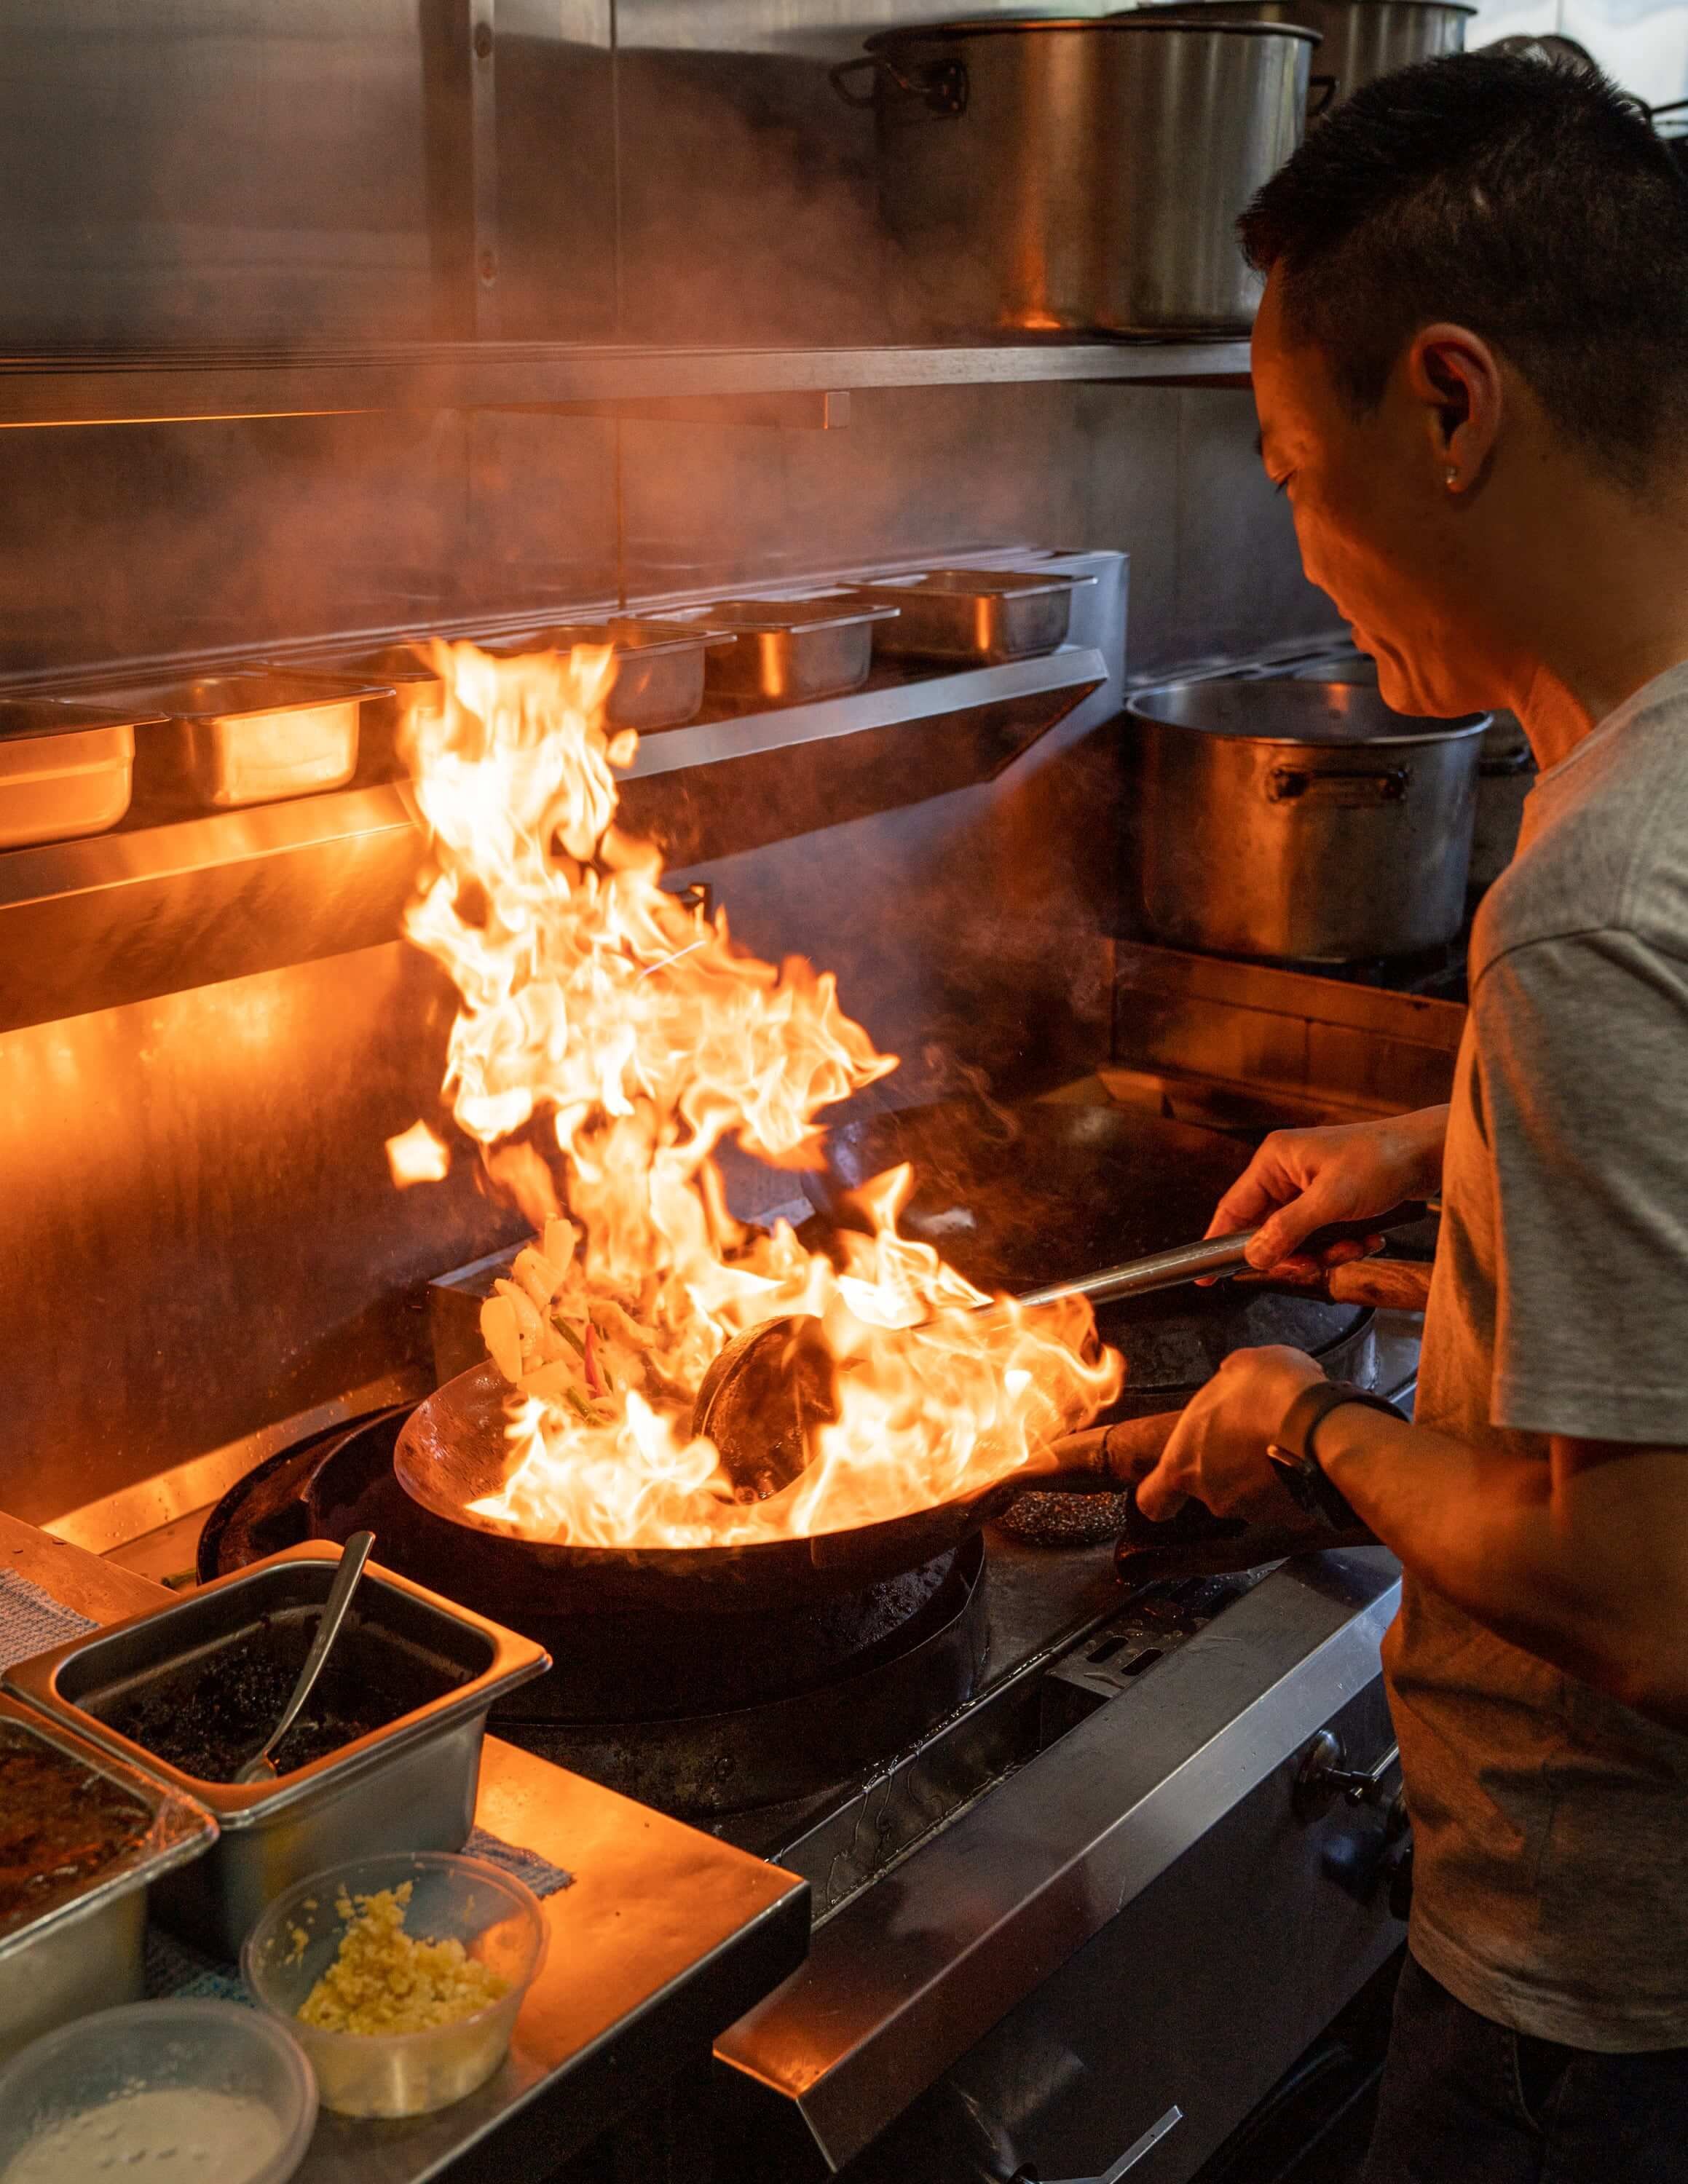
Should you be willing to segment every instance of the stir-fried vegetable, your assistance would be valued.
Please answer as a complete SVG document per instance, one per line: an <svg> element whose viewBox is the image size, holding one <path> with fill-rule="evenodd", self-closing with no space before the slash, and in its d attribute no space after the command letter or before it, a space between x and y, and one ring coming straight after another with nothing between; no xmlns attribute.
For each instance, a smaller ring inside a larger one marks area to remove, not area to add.
<svg viewBox="0 0 1688 2184"><path fill-rule="evenodd" d="M606 1422L605 1404L617 1389L642 1389L650 1379L647 1357L655 1340L622 1301L588 1292L585 1273L577 1253L577 1233L567 1220L552 1219L539 1239L517 1253L507 1279L499 1279L479 1314L483 1339L500 1373L524 1394L566 1404L590 1423Z"/></svg>

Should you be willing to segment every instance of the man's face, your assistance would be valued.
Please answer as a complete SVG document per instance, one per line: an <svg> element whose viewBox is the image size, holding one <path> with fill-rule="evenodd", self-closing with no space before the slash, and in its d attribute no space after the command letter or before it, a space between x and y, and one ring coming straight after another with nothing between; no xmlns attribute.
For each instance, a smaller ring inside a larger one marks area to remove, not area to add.
<svg viewBox="0 0 1688 2184"><path fill-rule="evenodd" d="M1484 704L1489 676L1469 624L1472 590L1450 510L1436 479L1422 409L1390 391L1372 415L1358 418L1338 389L1317 348L1286 340L1277 281L1269 278L1253 336L1253 375L1265 467L1290 501L1305 574L1331 596L1363 650L1375 658L1383 700L1402 712L1452 716Z"/></svg>

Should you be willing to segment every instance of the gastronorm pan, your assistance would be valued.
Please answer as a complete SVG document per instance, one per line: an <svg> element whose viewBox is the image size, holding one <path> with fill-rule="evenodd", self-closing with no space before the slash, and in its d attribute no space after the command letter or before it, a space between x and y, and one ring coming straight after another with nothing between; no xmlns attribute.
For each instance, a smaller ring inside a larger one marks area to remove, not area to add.
<svg viewBox="0 0 1688 2184"><path fill-rule="evenodd" d="M460 1850L471 1829L488 1711L495 1702L551 1665L539 1646L372 1563L366 1568L341 1646L367 1630L405 1680L433 1680L435 1695L335 1750L268 1783L242 1785L190 1776L113 1728L104 1717L165 1678L215 1672L218 1656L264 1627L293 1624L300 1658L338 1563L337 1545L308 1541L201 1588L192 1596L61 1646L6 1672L6 1685L51 1718L156 1776L215 1814L222 1833L210 1855L170 1877L154 1895L155 1914L193 1941L231 1958L269 1900L299 1877L349 1859L388 1851Z"/></svg>
<svg viewBox="0 0 1688 2184"><path fill-rule="evenodd" d="M0 849L70 839L106 830L124 817L131 803L136 727L155 724L160 716L141 709L32 694L0 699Z"/></svg>
<svg viewBox="0 0 1688 2184"><path fill-rule="evenodd" d="M895 603L875 602L841 593L802 599L732 599L673 613L668 619L712 629L735 640L709 655L706 679L710 690L725 697L787 704L853 690L864 682L871 670L875 626L893 621L901 610Z"/></svg>
<svg viewBox="0 0 1688 2184"><path fill-rule="evenodd" d="M875 632L875 648L881 655L988 663L1021 658L1054 651L1068 640L1076 590L1096 582L1094 576L971 568L940 568L853 585L855 596L900 609L897 621L881 625Z"/></svg>
<svg viewBox="0 0 1688 2184"><path fill-rule="evenodd" d="M705 694L706 659L709 651L734 644L732 634L665 617L627 616L589 621L559 623L489 640L483 648L503 658L527 653L567 650L580 645L612 647L616 654L616 672L605 709L609 724L648 732L685 724L701 710Z"/></svg>
<svg viewBox="0 0 1688 2184"><path fill-rule="evenodd" d="M338 788L351 780L358 761L360 713L366 702L393 697L393 686L353 677L255 666L136 690L131 694L165 717L168 725L144 738L137 749L137 789L143 797L190 802L201 808L229 809Z"/></svg>
<svg viewBox="0 0 1688 2184"><path fill-rule="evenodd" d="M202 1804L22 1706L0 1696L0 1760L32 1740L109 1780L144 1808L150 1817L143 1834L82 1882L40 1911L0 1918L0 2059L56 2026L99 2008L141 1997L143 1981L143 1946L148 1886L199 1856L217 1838L216 1823Z"/></svg>
<svg viewBox="0 0 1688 2184"><path fill-rule="evenodd" d="M371 649L326 652L277 671L299 676L352 677L364 682L376 693L386 685L391 694L371 694L362 704L358 728L357 773L365 781L389 778L408 770L403 755L409 738L423 720L439 716L444 707L444 682L428 655L428 640L421 638L412 642L397 641Z"/></svg>

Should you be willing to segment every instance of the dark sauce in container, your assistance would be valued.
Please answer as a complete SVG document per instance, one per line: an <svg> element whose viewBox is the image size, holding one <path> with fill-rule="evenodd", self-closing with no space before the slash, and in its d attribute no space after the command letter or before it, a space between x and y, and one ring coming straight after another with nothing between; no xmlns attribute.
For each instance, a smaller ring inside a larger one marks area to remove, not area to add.
<svg viewBox="0 0 1688 2184"><path fill-rule="evenodd" d="M205 1782L228 1783L263 1744L285 1707L315 1632L316 1612L291 1610L263 1618L257 1624L177 1663L169 1663L92 1708L110 1728L187 1775ZM279 1775L298 1771L433 1699L466 1678L464 1673L355 1616L344 1629L303 1713L270 1756Z"/></svg>
<svg viewBox="0 0 1688 2184"><path fill-rule="evenodd" d="M0 1931L35 1918L79 1893L92 1878L148 1835L153 1818L142 1801L83 1763L14 1724L0 1722Z"/></svg>

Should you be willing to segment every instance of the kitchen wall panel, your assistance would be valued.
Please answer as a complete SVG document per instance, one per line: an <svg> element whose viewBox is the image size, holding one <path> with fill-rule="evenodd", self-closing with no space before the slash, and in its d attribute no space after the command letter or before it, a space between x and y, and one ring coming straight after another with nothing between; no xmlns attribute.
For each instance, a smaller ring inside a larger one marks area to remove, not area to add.
<svg viewBox="0 0 1688 2184"><path fill-rule="evenodd" d="M1257 423L1249 393L1101 386L1037 386L874 392L852 397L851 425L841 432L641 423L621 428L629 595L644 600L710 584L790 582L836 570L959 549L1021 544L1121 549L1132 554L1130 666L1133 673L1333 626L1330 602L1301 578L1288 508L1266 482L1254 445Z"/></svg>
<svg viewBox="0 0 1688 2184"><path fill-rule="evenodd" d="M415 1293L425 1276L495 1247L515 1232L509 1213L479 1197L467 1163L444 1184L396 1192L388 1176L383 1140L422 1115L436 1117L450 1006L443 983L416 952L396 944L1 1036L0 1323L5 1340L0 1437L0 1507L25 1518L46 1518L329 1399L426 1351L425 1318Z"/></svg>
<svg viewBox="0 0 1688 2184"><path fill-rule="evenodd" d="M1328 599L1302 577L1288 502L1269 484L1256 451L1257 421L1252 396L1247 393L1206 392L1180 394L1179 490L1171 549L1177 577L1171 619L1163 630L1139 632L1132 668L1249 651L1267 642L1328 630L1340 622Z"/></svg>
<svg viewBox="0 0 1688 2184"><path fill-rule="evenodd" d="M206 649L243 649L349 629L401 628L479 606L609 597L615 588L614 428L594 419L441 412L386 417L300 418L0 433L0 498L8 515L0 539L0 671L73 669Z"/></svg>
<svg viewBox="0 0 1688 2184"><path fill-rule="evenodd" d="M8 0L0 58L0 337L12 343L420 337L428 333L431 304L416 0Z"/></svg>

